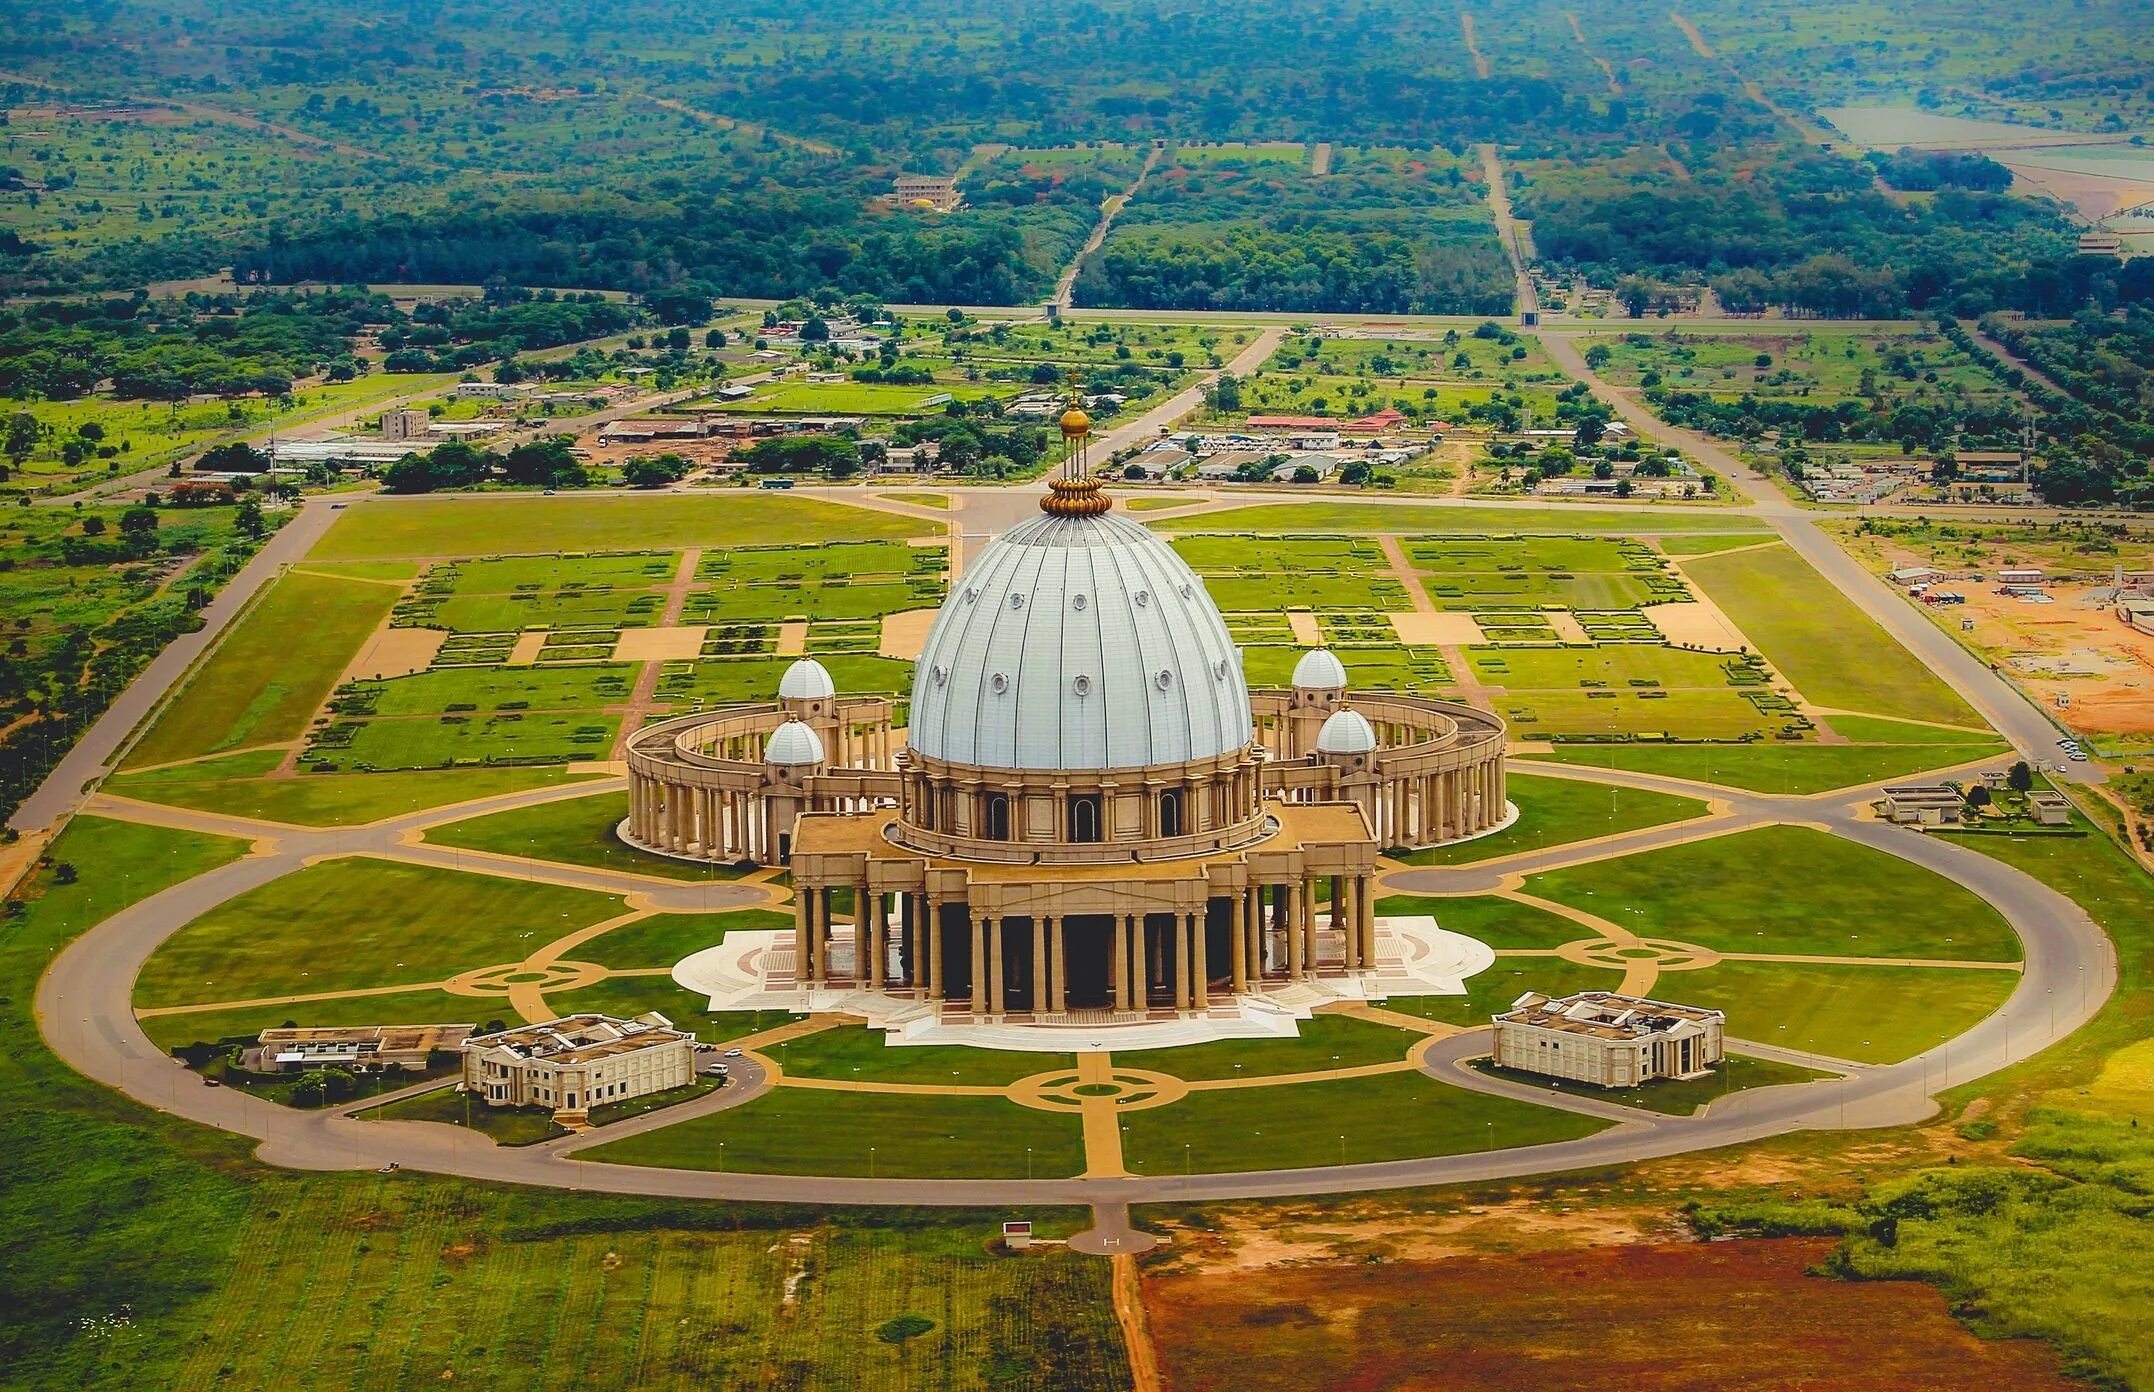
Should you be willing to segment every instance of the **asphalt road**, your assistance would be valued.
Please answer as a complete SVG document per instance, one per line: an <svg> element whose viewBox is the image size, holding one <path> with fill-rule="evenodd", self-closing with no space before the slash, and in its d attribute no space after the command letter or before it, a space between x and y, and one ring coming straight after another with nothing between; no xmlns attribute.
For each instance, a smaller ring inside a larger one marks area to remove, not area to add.
<svg viewBox="0 0 2154 1392"><path fill-rule="evenodd" d="M195 917L325 855L366 853L441 814L421 812L364 827L292 831L272 853L254 855L162 891L101 922L61 952L39 984L35 1009L43 1037L71 1067L158 1109L260 1140L264 1161L304 1169L402 1168L502 1182L629 1194L859 1204L1095 1203L1102 1206L1096 1246L1117 1234L1115 1205L1163 1200L1277 1196L1483 1180L1602 1166L1736 1144L1797 1130L1897 1125L1918 1121L1933 1112L1932 1095L2033 1055L2091 1017L2115 987L2116 963L2108 939L2076 904L2009 866L1945 840L1860 818L1854 804L1746 795L1733 799L1740 816L1799 818L1946 875L1992 903L2011 923L2025 946L2025 972L2007 1004L1968 1032L1912 1060L1805 1085L1734 1094L1693 1117L1647 1117L1597 1102L1535 1094L1533 1101L1622 1119L1594 1137L1548 1145L1365 1165L1125 1179L979 1180L869 1179L667 1170L577 1159L588 1146L695 1114L679 1109L581 1138L510 1150L457 1128L362 1121L341 1113L299 1113L233 1089L210 1089L152 1045L131 1012L132 983L157 947ZM723 882L653 888L654 906L679 911L723 907L761 892ZM1448 1082L1489 1092L1514 1087L1458 1066L1481 1046L1464 1035L1431 1053L1429 1071ZM467 817L582 793L587 788L549 788L509 794L459 809ZM714 1111L751 1100L766 1080L746 1069L734 1085L686 1107ZM1679 832L1658 828L1633 834L1639 851ZM1461 871L1427 871L1457 889ZM1578 769L1571 776L1595 781L1600 772ZM1541 854L1561 864L1562 847Z"/></svg>
<svg viewBox="0 0 2154 1392"><path fill-rule="evenodd" d="M175 639L124 690L10 818L9 825L20 831L52 827L71 812L123 754L132 736L199 658L207 653L265 585L306 554L334 519L338 503L326 498L309 501L278 530L202 611L203 628Z"/></svg>

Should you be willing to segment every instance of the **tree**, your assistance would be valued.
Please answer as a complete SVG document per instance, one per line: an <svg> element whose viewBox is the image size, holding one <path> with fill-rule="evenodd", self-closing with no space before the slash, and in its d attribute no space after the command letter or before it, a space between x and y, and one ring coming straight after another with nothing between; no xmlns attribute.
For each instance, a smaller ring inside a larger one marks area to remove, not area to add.
<svg viewBox="0 0 2154 1392"><path fill-rule="evenodd" d="M54 879L56 884L64 886L76 884L79 879L79 873L76 866L71 862L57 862L54 868Z"/></svg>
<svg viewBox="0 0 2154 1392"><path fill-rule="evenodd" d="M2014 762L2010 767L2007 774L2007 785L2014 791L2024 793L2032 791L2034 779L2033 772L2029 764L2023 760Z"/></svg>
<svg viewBox="0 0 2154 1392"><path fill-rule="evenodd" d="M251 495L240 500L234 514L234 523L237 530L251 540L260 540L269 530L258 499Z"/></svg>
<svg viewBox="0 0 2154 1392"><path fill-rule="evenodd" d="M587 480L567 440L561 436L532 442L513 447L502 461L504 475L509 482L525 486L552 487L581 487Z"/></svg>
<svg viewBox="0 0 2154 1392"><path fill-rule="evenodd" d="M91 515L84 518L82 525L83 536L96 537L104 534L107 525L103 516Z"/></svg>
<svg viewBox="0 0 2154 1392"><path fill-rule="evenodd" d="M5 453L14 464L19 465L34 451L44 430L34 415L27 411L18 411L9 418L5 435Z"/></svg>
<svg viewBox="0 0 2154 1392"><path fill-rule="evenodd" d="M1238 382L1232 374L1223 372L1218 375L1210 394L1213 408L1223 412L1231 412L1241 409L1242 402Z"/></svg>
<svg viewBox="0 0 2154 1392"><path fill-rule="evenodd" d="M805 320L800 330L799 337L803 343L827 343L832 336L827 322L818 314Z"/></svg>
<svg viewBox="0 0 2154 1392"><path fill-rule="evenodd" d="M243 441L236 441L215 446L205 451L195 462L193 467L199 471L252 475L267 472L273 464L268 454Z"/></svg>
<svg viewBox="0 0 2154 1392"><path fill-rule="evenodd" d="M721 349L727 346L728 340L726 333L721 329L711 329L704 336L705 347L711 349Z"/></svg>
<svg viewBox="0 0 2154 1392"><path fill-rule="evenodd" d="M651 458L639 456L630 458L623 466L623 480L632 487L641 488L659 488L678 481L686 474L687 464L679 455L670 453Z"/></svg>
<svg viewBox="0 0 2154 1392"><path fill-rule="evenodd" d="M690 325L707 321L713 313L713 301L709 295L692 288L677 288L652 292L644 297L645 306L664 325Z"/></svg>
<svg viewBox="0 0 2154 1392"><path fill-rule="evenodd" d="M1318 483L1321 477L1318 471L1312 466L1304 464L1296 467L1291 476L1291 482L1298 484Z"/></svg>
<svg viewBox="0 0 2154 1392"><path fill-rule="evenodd" d="M1994 797L1986 784L1978 783L1968 789L1965 798L1969 807L1978 811L1991 805Z"/></svg>
<svg viewBox="0 0 2154 1392"><path fill-rule="evenodd" d="M1370 467L1366 462L1357 460L1345 465L1339 475L1340 482L1347 486L1365 486L1370 480Z"/></svg>
<svg viewBox="0 0 2154 1392"><path fill-rule="evenodd" d="M158 529L159 523L158 515L153 506L133 506L124 511L119 520L119 528L122 536L137 536L154 535Z"/></svg>

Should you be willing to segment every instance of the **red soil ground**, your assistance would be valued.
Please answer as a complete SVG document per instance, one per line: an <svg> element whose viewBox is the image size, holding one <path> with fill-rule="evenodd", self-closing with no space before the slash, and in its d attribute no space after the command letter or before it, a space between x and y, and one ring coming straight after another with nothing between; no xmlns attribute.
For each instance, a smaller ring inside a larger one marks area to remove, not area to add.
<svg viewBox="0 0 2154 1392"><path fill-rule="evenodd" d="M1819 1239L1623 1246L1438 1261L1272 1268L1228 1274L1150 1276L1144 1283L1145 1301L1167 1392L1255 1392L1322 1387L1328 1392L1560 1392L1590 1388L1645 1392L1781 1392L1785 1389L1861 1389L1865 1392L2068 1392L2051 1353L2030 1341L1980 1341L1950 1316L1938 1291L1916 1282L1845 1282L1806 1275L1833 1246Z"/></svg>

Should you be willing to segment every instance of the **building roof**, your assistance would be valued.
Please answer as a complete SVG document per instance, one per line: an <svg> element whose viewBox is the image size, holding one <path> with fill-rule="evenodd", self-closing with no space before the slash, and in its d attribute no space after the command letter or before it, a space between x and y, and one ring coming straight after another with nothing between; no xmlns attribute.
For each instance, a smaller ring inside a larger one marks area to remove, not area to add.
<svg viewBox="0 0 2154 1392"><path fill-rule="evenodd" d="M791 663L781 677L777 694L782 699L829 699L835 696L834 682L828 670L819 662L811 658L802 658Z"/></svg>
<svg viewBox="0 0 2154 1392"><path fill-rule="evenodd" d="M1333 689L1346 687L1349 679L1342 662L1327 649L1318 648L1306 651L1297 662L1292 674L1291 683L1296 689Z"/></svg>
<svg viewBox="0 0 2154 1392"><path fill-rule="evenodd" d="M1378 748L1378 742L1374 729L1366 718L1352 709L1343 708L1333 713L1319 730L1316 742L1317 753L1333 755L1354 755L1372 753Z"/></svg>
<svg viewBox="0 0 2154 1392"><path fill-rule="evenodd" d="M596 1013L583 1013L547 1022L531 1024L465 1041L466 1048L503 1050L522 1059L537 1059L559 1064L577 1064L693 1037L673 1028L665 1016L652 1011L629 1020Z"/></svg>
<svg viewBox="0 0 2154 1392"><path fill-rule="evenodd" d="M1247 417L1246 424L1251 429L1296 429L1319 430L1336 432L1342 424L1338 419L1322 416L1267 415L1255 414Z"/></svg>
<svg viewBox="0 0 2154 1392"><path fill-rule="evenodd" d="M1616 1040L1629 1040L1654 1035L1677 1035L1696 1032L1705 1023L1725 1021L1722 1011L1609 992L1587 991L1556 999L1532 991L1516 999L1511 1010L1495 1016L1498 1021Z"/></svg>
<svg viewBox="0 0 2154 1392"><path fill-rule="evenodd" d="M815 765L825 761L825 751L822 741L813 729L800 721L788 720L772 731L765 744L764 757L766 763L785 766Z"/></svg>
<svg viewBox="0 0 2154 1392"><path fill-rule="evenodd" d="M1040 516L1006 531L967 569L942 607L916 666L909 734L911 748L928 757L996 768L1061 770L1136 767L1216 757L1245 747L1254 733L1250 702L1236 647L1203 583L1160 537L1123 517L1111 513L1085 516Z"/></svg>

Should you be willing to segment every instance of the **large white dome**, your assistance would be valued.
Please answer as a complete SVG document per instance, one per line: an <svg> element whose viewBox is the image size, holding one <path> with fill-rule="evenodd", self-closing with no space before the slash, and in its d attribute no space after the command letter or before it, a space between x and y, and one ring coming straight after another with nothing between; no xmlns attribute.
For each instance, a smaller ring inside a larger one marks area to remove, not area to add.
<svg viewBox="0 0 2154 1392"><path fill-rule="evenodd" d="M997 538L959 578L932 627L916 669L909 725L909 746L929 758L997 768L1090 770L1164 764L1228 754L1249 744L1253 731L1250 702L1237 650L1203 583L1161 538L1122 517L1107 515L1032 518Z"/></svg>

